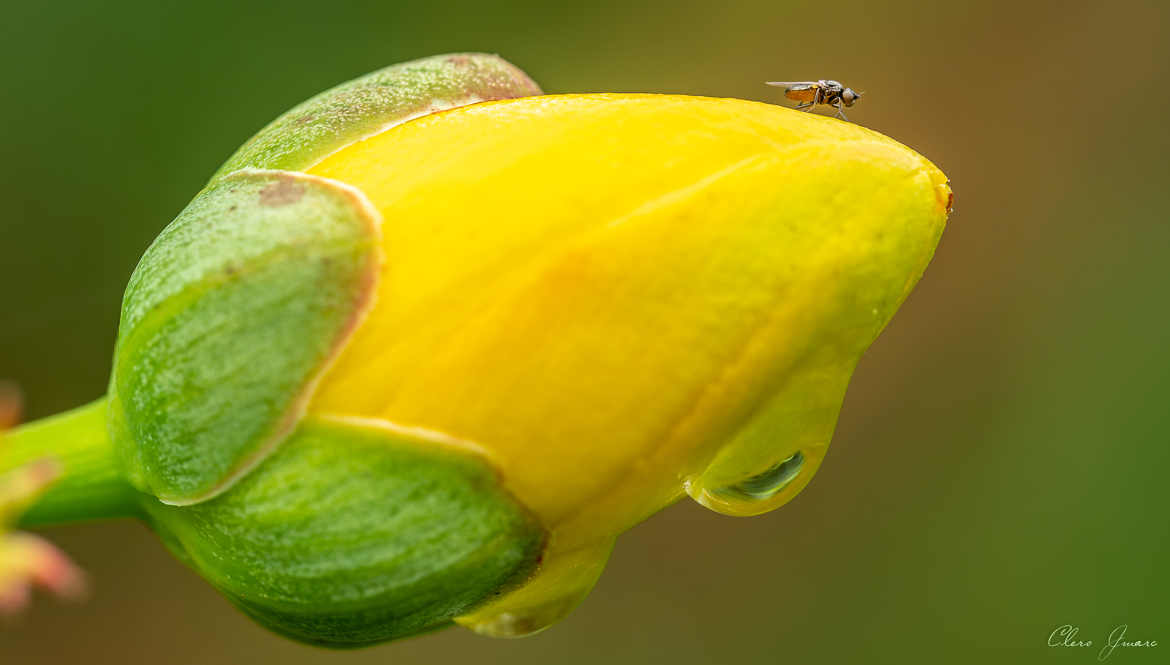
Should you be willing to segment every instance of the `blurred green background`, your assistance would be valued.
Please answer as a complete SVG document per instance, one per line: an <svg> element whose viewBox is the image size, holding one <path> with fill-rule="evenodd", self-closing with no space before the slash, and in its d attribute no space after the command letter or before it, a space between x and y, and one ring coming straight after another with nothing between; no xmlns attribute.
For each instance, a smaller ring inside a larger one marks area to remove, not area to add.
<svg viewBox="0 0 1170 665"><path fill-rule="evenodd" d="M850 117L922 151L951 177L957 209L923 282L857 369L828 459L799 499L767 517L735 520L682 502L623 536L596 591L569 619L533 639L494 642L458 628L358 652L325 652L285 641L253 625L132 521L56 528L49 535L89 570L91 599L76 607L43 598L16 624L0 627L0 663L244 663L748 663L1094 663L1098 649L1048 648L1048 634L1067 622L1098 645L1117 624L1129 624L1128 639L1159 639L1160 648L1115 651L1110 663L1170 663L1170 481L1170 221L1166 212L1170 78L1169 9L1164 1L807 2L803 0L547 3L376 3L94 2L6 4L0 24L0 298L0 375L23 386L31 419L86 402L104 392L122 288L143 249L238 145L278 113L324 88L387 64L453 50L495 51L528 71L549 92L624 91L669 92L780 101L763 80L834 77L867 93Z"/></svg>

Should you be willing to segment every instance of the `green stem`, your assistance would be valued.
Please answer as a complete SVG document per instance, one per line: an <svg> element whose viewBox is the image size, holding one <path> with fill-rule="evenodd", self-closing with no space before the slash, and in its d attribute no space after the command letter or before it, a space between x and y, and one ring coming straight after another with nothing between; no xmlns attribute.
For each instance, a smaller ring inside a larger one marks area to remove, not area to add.
<svg viewBox="0 0 1170 665"><path fill-rule="evenodd" d="M61 414L30 423L0 435L0 475L40 459L51 458L62 466L60 476L21 518L20 525L29 526L96 519L138 516L140 512L137 492L128 484L120 470L112 443L108 437L105 420L106 400L102 398L92 403Z"/></svg>

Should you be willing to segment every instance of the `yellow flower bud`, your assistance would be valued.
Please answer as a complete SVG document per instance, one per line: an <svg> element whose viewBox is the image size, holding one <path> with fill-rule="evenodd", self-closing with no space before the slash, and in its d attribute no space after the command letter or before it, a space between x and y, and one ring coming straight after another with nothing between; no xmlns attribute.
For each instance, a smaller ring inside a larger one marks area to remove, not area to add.
<svg viewBox="0 0 1170 665"><path fill-rule="evenodd" d="M780 506L804 486L822 461L853 366L921 276L943 229L950 195L944 175L924 158L884 136L848 123L748 101L674 96L603 94L533 97L474 105L421 118L349 146L313 166L308 173L346 183L363 192L381 214L383 263L372 308L316 391L309 413L388 422L464 442L491 460L506 487L552 534L541 571L530 585L465 620L486 632L509 634L539 629L568 610L591 586L616 535L688 492L703 504L729 514L754 514ZM782 486L735 490L737 484L779 472Z"/></svg>

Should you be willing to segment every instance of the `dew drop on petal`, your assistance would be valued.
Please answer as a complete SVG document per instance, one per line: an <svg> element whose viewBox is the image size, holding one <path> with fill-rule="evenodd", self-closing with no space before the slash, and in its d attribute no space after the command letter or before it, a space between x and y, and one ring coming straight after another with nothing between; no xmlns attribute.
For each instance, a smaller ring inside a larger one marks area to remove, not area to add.
<svg viewBox="0 0 1170 665"><path fill-rule="evenodd" d="M750 477L734 485L713 490L713 493L732 499L737 499L747 501L758 501L770 499L787 486L799 473L803 466L805 456L798 450L797 452L761 473Z"/></svg>
<svg viewBox="0 0 1170 665"><path fill-rule="evenodd" d="M774 509L791 499L807 481L816 465L806 464L806 455L800 450L772 465L763 471L747 477L735 483L716 487L688 487L688 491L699 503L716 512L734 516L748 516L761 514ZM802 482L796 482L805 470L811 472L803 474Z"/></svg>

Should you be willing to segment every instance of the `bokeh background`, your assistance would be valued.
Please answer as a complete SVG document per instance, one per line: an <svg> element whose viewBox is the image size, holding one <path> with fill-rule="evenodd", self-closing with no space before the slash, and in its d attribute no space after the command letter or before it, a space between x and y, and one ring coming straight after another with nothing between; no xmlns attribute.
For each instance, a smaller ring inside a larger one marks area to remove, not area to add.
<svg viewBox="0 0 1170 665"><path fill-rule="evenodd" d="M197 2L7 2L0 25L0 375L23 386L31 419L96 399L105 388L122 287L143 250L236 146L280 112L326 87L390 63L453 50L495 51L524 68L550 92L621 91L670 92L780 101L764 79L837 78L868 93L850 116L921 151L949 174L957 209L923 282L858 367L827 462L801 497L775 513L753 519L724 518L684 501L623 536L593 596L563 623L532 639L493 642L458 628L357 652L327 652L290 643L253 625L132 521L50 529L49 534L91 574L92 597L76 607L41 598L19 622L0 627L0 663L174 664L546 663L1093 663L1098 649L1048 648L1052 629L1068 622L1097 644L1120 623L1130 639L1159 639L1162 647L1114 652L1113 663L1170 663L1170 296L1170 220L1167 215L1170 81L1169 9L1163 0L934 2L841 0L506 2Z"/></svg>

